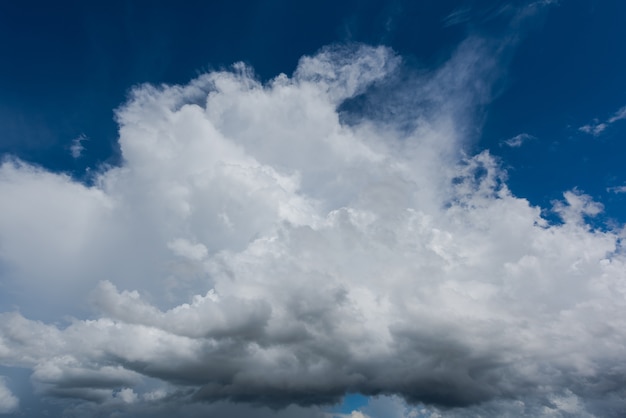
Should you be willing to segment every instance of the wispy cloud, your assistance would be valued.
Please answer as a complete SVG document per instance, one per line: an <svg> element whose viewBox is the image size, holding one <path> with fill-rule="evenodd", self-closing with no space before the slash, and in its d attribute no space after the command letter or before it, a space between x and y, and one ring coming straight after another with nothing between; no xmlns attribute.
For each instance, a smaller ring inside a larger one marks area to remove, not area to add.
<svg viewBox="0 0 626 418"><path fill-rule="evenodd" d="M471 20L473 16L472 9L469 5L464 7L458 8L453 11L443 19L442 23L443 23L444 27L448 27L456 25L465 23Z"/></svg>
<svg viewBox="0 0 626 418"><path fill-rule="evenodd" d="M525 133L522 133L508 139L502 141L500 145L505 145L510 147L515 148L521 147L524 143L530 140L536 139L535 137L529 134Z"/></svg>
<svg viewBox="0 0 626 418"><path fill-rule="evenodd" d="M621 120L626 119L626 106L624 107L623 107L615 113L612 117L608 119L608 123L613 123L619 120Z"/></svg>
<svg viewBox="0 0 626 418"><path fill-rule="evenodd" d="M621 108L617 111L610 117L604 121L601 121L595 118L592 123L584 125L579 128L579 131L596 136L598 136L602 133L611 125L616 122L621 120L626 119L626 106Z"/></svg>
<svg viewBox="0 0 626 418"><path fill-rule="evenodd" d="M487 6L478 7L475 5L466 5L456 8L441 20L443 27L448 27L470 23L486 23L501 18L511 19L510 23L514 26L529 17L548 7L559 4L557 0L537 0L539 1L530 2L521 7L515 7L512 3L498 4L495 3Z"/></svg>
<svg viewBox="0 0 626 418"><path fill-rule="evenodd" d="M610 192L618 194L625 193L626 193L626 185L622 186L618 186L612 187L607 188L607 191Z"/></svg>
<svg viewBox="0 0 626 418"><path fill-rule="evenodd" d="M83 134L82 134L77 137L73 139L71 144L70 147L70 152L73 158L77 159L81 157L83 152L85 149L83 142L88 140L87 136Z"/></svg>

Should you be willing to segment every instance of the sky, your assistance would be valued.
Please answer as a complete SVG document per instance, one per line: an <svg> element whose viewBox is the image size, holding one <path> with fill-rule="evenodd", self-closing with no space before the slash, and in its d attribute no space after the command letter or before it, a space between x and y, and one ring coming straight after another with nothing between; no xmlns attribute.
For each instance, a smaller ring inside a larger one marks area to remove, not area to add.
<svg viewBox="0 0 626 418"><path fill-rule="evenodd" d="M626 141L626 3L618 0L432 1L118 1L0 2L0 331L0 416L14 416L344 418L488 417L619 417L626 407L626 252L621 242L626 235Z"/></svg>

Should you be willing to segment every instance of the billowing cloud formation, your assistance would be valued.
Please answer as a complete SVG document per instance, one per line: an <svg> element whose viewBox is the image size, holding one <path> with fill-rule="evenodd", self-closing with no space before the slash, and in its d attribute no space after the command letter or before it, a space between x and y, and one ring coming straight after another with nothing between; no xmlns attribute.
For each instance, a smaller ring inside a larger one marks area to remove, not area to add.
<svg viewBox="0 0 626 418"><path fill-rule="evenodd" d="M18 161L5 161L0 168L0 259L3 285L20 311L2 313L0 321L0 361L5 365L31 368L38 393L86 401L75 408L126 411L135 416L185 411L191 417L197 401L210 401L214 412L229 401L249 416L249 404L290 409L277 412L278 416L324 416L318 409L297 407L337 402L346 392L397 396L454 415L585 414L616 415L625 408L626 268L619 232L592 229L586 221L603 209L582 192L570 191L553 208L563 222L549 224L540 210L507 190L504 171L487 151L469 157L461 150L472 129L472 112L490 99L490 79L498 71L487 44L469 39L439 71L422 76L408 76L401 60L388 49L359 46L329 48L301 60L293 77L282 75L262 85L245 65L203 75L186 86L139 86L118 113L123 165L100 172L91 187ZM63 314L83 318L90 306L97 314L60 325ZM397 416L417 416L419 411L397 404ZM367 409L353 414L377 416Z"/></svg>

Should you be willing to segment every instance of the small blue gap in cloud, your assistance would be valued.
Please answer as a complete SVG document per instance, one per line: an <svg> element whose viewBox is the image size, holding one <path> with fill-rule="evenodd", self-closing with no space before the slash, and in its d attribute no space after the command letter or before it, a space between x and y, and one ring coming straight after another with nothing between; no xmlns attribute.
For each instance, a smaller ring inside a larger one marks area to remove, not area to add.
<svg viewBox="0 0 626 418"><path fill-rule="evenodd" d="M369 403L369 397L356 393L352 393L346 395L343 400L342 404L333 410L333 412L345 414L348 414L355 410L359 410L361 408L365 406Z"/></svg>

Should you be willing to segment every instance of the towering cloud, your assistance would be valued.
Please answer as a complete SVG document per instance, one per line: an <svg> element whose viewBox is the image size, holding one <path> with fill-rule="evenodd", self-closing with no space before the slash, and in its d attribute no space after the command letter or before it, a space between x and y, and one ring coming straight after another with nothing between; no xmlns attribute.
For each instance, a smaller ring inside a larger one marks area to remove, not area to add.
<svg viewBox="0 0 626 418"><path fill-rule="evenodd" d="M216 413L229 402L235 416L259 407L257 416L323 416L318 406L338 402L344 394L394 395L449 415L551 413L616 415L625 409L626 269L620 231L593 229L587 221L603 209L580 191L569 191L552 209L561 221L549 223L538 208L507 190L505 173L488 151L468 156L463 150L476 128L475 113L488 99L499 65L488 42L468 39L438 71L412 74L392 50L355 45L325 48L315 56L302 58L295 74L260 83L249 68L238 63L231 71L210 72L184 86L138 86L117 113L123 164L102 169L89 186L16 160L5 160L0 169L0 269L3 290L15 307L0 315L0 363L33 369L32 380L39 394L74 399L76 411L116 411L137 416L186 410L189 416L205 405Z"/></svg>

